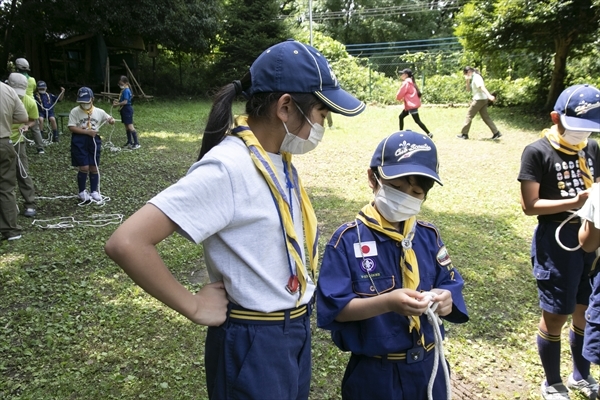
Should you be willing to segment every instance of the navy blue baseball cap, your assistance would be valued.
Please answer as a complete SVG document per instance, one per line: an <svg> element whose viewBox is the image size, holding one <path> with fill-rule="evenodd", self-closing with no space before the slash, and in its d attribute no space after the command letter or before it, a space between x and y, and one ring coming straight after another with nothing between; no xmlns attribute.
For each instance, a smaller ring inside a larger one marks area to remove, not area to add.
<svg viewBox="0 0 600 400"><path fill-rule="evenodd" d="M443 185L438 174L439 167L436 147L432 140L426 135L408 130L396 132L381 141L376 149L371 161L370 168L377 168L381 177L385 179L396 179L404 176L417 175L425 176L433 179L441 185Z"/></svg>
<svg viewBox="0 0 600 400"><path fill-rule="evenodd" d="M248 98L256 93L282 92L295 93L312 93L316 96L333 112L348 116L353 116L362 112L365 108L365 104L341 88L333 71L324 56L314 48L308 45L290 39L273 46L266 50L255 60L250 69L251 77L251 87L244 92Z"/></svg>
<svg viewBox="0 0 600 400"><path fill-rule="evenodd" d="M47 85L45 81L39 80L41 81L37 81L37 88L40 89L47 89Z"/></svg>
<svg viewBox="0 0 600 400"><path fill-rule="evenodd" d="M595 132L600 132L600 90L593 86L586 84L580 84L569 87L562 92L555 105L554 110L560 114L560 121L564 128L572 131Z"/></svg>
<svg viewBox="0 0 600 400"><path fill-rule="evenodd" d="M78 91L77 95L77 99L76 102L81 103L87 103L91 102L94 97L93 91L90 88L86 87L81 87Z"/></svg>

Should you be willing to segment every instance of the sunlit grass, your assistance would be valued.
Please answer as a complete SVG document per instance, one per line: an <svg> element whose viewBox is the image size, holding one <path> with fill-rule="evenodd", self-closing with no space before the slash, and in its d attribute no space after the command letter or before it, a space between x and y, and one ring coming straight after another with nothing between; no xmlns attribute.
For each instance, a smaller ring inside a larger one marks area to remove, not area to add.
<svg viewBox="0 0 600 400"><path fill-rule="evenodd" d="M147 295L104 255L103 246L115 227L58 229L41 229L30 225L31 219L19 217L25 236L17 242L0 244L0 399L193 399L206 398L203 361L205 328L196 326ZM456 139L467 109L426 107L419 111L438 148L443 186L435 185L424 204L421 218L438 225L453 262L466 280L464 293L472 320L465 325L450 325L446 352L454 373L473 385L473 397L495 399L535 398L543 375L534 343L539 314L535 283L530 271L529 248L535 218L525 216L520 209L518 175L521 152L551 121L521 110L491 109L491 114L504 136L499 142L488 140L492 133L478 118L474 121L468 142ZM78 207L76 199L39 200L38 218L69 216L84 219L95 213L121 213L127 218L157 193L182 177L197 157L200 146L200 134L210 103L184 100L148 102L138 101L135 106L135 122L143 149L132 152L103 152L101 167L101 191L112 198L104 207ZM338 225L354 219L358 210L373 197L365 176L373 151L380 140L397 129L399 107L370 107L356 119L334 115L334 129L327 129L324 140L317 149L294 160L314 204L319 220L321 249ZM70 165L69 134L63 134L60 144L49 146L45 155L30 154L30 170L39 196L76 195L76 173ZM339 386L348 356L332 345L328 333L314 327L312 400L339 398ZM202 249L175 234L157 246L175 277L192 290L197 290L206 280ZM103 127L102 135L118 145L126 143L123 125L117 123L114 129ZM567 330L563 336L563 377L569 372ZM75 104L68 101L59 104L59 112L66 112ZM410 117L405 121L407 129L417 129ZM97 105L110 111L105 102Z"/></svg>

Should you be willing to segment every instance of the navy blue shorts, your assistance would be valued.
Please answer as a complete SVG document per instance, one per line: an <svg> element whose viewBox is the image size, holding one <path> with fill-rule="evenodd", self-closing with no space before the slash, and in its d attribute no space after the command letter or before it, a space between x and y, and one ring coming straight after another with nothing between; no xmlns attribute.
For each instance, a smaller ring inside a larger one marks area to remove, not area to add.
<svg viewBox="0 0 600 400"><path fill-rule="evenodd" d="M342 399L363 400L406 400L427 399L427 389L435 358L435 351L429 351L422 361L408 364L406 360L395 362L388 361L383 359L352 354L348 363L342 382ZM446 399L446 384L442 365L439 364L432 391L432 399Z"/></svg>
<svg viewBox="0 0 600 400"><path fill-rule="evenodd" d="M133 124L133 117L134 111L132 106L130 105L124 105L120 110L121 120L123 124L127 125L129 124Z"/></svg>
<svg viewBox="0 0 600 400"><path fill-rule="evenodd" d="M49 109L51 110L43 110L39 112L39 117L46 118L55 117L55 114L53 109Z"/></svg>
<svg viewBox="0 0 600 400"><path fill-rule="evenodd" d="M231 318L231 303L227 321L219 327L209 327L205 344L205 364L207 388L210 399L278 399L305 400L309 397L311 374L311 340L310 313L306 313L300 317L274 323L246 322Z"/></svg>
<svg viewBox="0 0 600 400"><path fill-rule="evenodd" d="M583 355L586 359L595 364L600 364L600 273L596 273L594 277L592 277L591 282L593 293L590 298L589 305L585 315L587 323L585 329ZM598 269L600 266L596 266Z"/></svg>
<svg viewBox="0 0 600 400"><path fill-rule="evenodd" d="M99 135L97 135L93 138L87 135L72 133L71 138L71 159L72 165L77 167L82 166L94 165L99 166L100 164L100 158L102 141Z"/></svg>
<svg viewBox="0 0 600 400"><path fill-rule="evenodd" d="M537 282L540 307L545 311L555 314L568 315L573 313L577 304L588 305L591 292L588 275L595 257L593 253L587 253L580 249L572 252L562 249L558 244L555 238L555 231L561 222L540 222L534 232L531 249L531 256L533 272ZM578 237L579 223L567 223L561 229L559 237L563 245L569 248L575 248L578 244Z"/></svg>

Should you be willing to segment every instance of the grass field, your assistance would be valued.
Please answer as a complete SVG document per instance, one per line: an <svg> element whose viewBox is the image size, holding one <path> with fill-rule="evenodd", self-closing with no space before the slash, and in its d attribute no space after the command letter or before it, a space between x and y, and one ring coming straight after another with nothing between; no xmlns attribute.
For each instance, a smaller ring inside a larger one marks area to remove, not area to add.
<svg viewBox="0 0 600 400"><path fill-rule="evenodd" d="M103 252L103 245L117 225L41 229L61 217L72 217L79 222L101 219L98 215L120 214L127 218L151 197L181 177L198 156L201 129L210 105L206 102L176 100L135 103L135 120L142 148L135 151L103 152L101 168L101 192L111 200L104 205L78 206L76 198L50 198L76 195L76 171L70 167L69 133L39 156L30 147L30 172L40 198L36 225L30 218L18 217L24 231L22 240L0 243L0 399L206 399L203 360L204 327L197 326L165 307L140 290ZM438 225L453 261L465 279L465 296L471 319L466 325L449 325L445 349L454 375L470 388L472 399L537 399L543 373L536 353L535 335L539 314L535 284L530 271L529 246L535 219L521 213L517 177L522 149L550 124L549 117L532 115L527 110L491 109L491 114L504 136L498 141L490 141L491 133L478 117L473 124L468 142L456 138L467 110L463 108L423 107L420 117L434 134L440 160L440 175L445 185L432 188L420 217ZM357 211L372 198L366 179L366 170L376 145L385 136L397 130L398 107L370 107L356 119L334 115L334 129L327 129L323 142L312 152L294 159L313 201L321 227L321 248L338 225L353 219ZM337 399L347 356L331 344L328 334L314 326L312 399ZM158 246L173 274L192 290L198 290L207 280L201 248L174 234ZM122 123L102 128L103 141L123 145L126 140ZM563 377L569 373L567 328L563 333ZM67 112L75 103L60 103L57 112ZM418 129L409 116L405 128ZM598 378L598 367L592 368L593 375ZM109 112L111 106L99 104Z"/></svg>

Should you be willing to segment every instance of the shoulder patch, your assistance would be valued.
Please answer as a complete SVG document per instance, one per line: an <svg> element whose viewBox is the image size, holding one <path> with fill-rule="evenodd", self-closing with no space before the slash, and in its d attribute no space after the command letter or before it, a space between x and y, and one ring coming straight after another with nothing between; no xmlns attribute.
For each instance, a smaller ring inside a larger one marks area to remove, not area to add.
<svg viewBox="0 0 600 400"><path fill-rule="evenodd" d="M449 255L445 246L442 246L439 250L436 257L438 262L441 266L446 267L449 269L452 269L452 263Z"/></svg>

